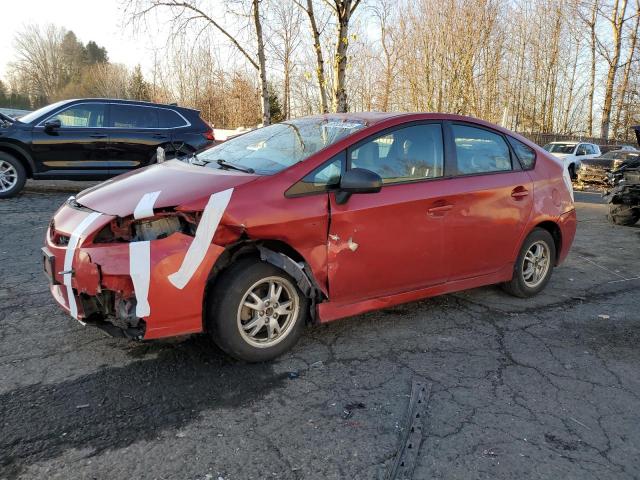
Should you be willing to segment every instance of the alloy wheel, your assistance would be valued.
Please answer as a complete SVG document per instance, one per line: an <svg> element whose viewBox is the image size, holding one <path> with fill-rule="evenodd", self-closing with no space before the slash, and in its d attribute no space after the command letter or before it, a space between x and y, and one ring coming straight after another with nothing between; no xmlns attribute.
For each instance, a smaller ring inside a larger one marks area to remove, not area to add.
<svg viewBox="0 0 640 480"><path fill-rule="evenodd" d="M272 276L262 279L252 285L243 296L238 309L237 318L237 325L243 339L252 346L260 348L272 347L280 342L289 334L295 323L298 316L300 302L296 288L285 278Z"/></svg>
<svg viewBox="0 0 640 480"><path fill-rule="evenodd" d="M16 169L13 165L6 161L0 160L0 192L4 193L9 191L15 187L18 181L18 174Z"/></svg>
<svg viewBox="0 0 640 480"><path fill-rule="evenodd" d="M536 241L528 249L523 259L522 270L523 281L529 288L535 288L543 282L548 272L551 265L550 251L546 242L542 241Z"/></svg>

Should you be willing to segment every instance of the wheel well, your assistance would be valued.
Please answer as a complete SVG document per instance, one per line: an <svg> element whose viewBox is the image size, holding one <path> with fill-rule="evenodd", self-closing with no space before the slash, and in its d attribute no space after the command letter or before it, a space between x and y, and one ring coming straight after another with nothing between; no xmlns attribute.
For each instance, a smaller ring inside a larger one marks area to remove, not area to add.
<svg viewBox="0 0 640 480"><path fill-rule="evenodd" d="M220 255L209 274L205 288L202 311L203 313L203 331L206 331L207 325L206 318L209 308L208 301L209 297L209 293L215 290L219 279L222 273L232 265L241 259L249 257L254 257L260 261L260 252L258 247L264 247L274 252L284 254L296 262L305 262L304 258L294 249L287 244L283 242L275 240L264 240L254 241L242 240L227 247L224 252ZM315 281L315 279L310 280Z"/></svg>
<svg viewBox="0 0 640 480"><path fill-rule="evenodd" d="M0 146L0 152L8 154L14 157L20 161L24 167L27 173L27 177L32 179L33 175L33 171L29 162L25 156L17 150L11 148L3 145L4 146Z"/></svg>
<svg viewBox="0 0 640 480"><path fill-rule="evenodd" d="M536 224L536 228L541 228L548 231L551 235L554 240L555 250L556 248L556 262L559 257L562 244L562 237L561 232L559 226L555 222L551 221L544 221L537 225Z"/></svg>

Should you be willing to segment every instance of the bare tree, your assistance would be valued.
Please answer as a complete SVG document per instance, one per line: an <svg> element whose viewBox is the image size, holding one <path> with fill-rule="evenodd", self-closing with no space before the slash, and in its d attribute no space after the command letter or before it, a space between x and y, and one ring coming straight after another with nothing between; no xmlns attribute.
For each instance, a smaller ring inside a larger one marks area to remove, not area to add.
<svg viewBox="0 0 640 480"><path fill-rule="evenodd" d="M270 125L269 93L266 66L266 58L264 44L260 6L262 0L251 0L251 14L257 49L256 54L251 54L248 47L243 46L237 36L233 34L231 30L200 7L198 0L129 0L129 5L126 13L131 16L133 22L139 21L155 10L160 9L167 9L173 13L172 23L178 32L186 30L192 22L204 22L205 26L210 27L224 36L240 52L250 65L258 71L262 104L261 104L263 125Z"/></svg>
<svg viewBox="0 0 640 480"><path fill-rule="evenodd" d="M316 72L321 102L321 107L322 113L328 113L329 109L328 104L326 88L327 84L325 74L324 59L321 42L320 33L313 4L313 0L306 0L305 4L302 3L303 0L294 0L296 4L305 11L309 19L313 41L313 46L316 56Z"/></svg>
<svg viewBox="0 0 640 480"><path fill-rule="evenodd" d="M10 70L20 82L26 93L33 96L53 97L57 91L63 87L66 82L64 64L64 55L62 47L66 32L64 28L48 25L43 27L32 25L16 35L14 42L14 46L16 54L16 60L10 64Z"/></svg>
<svg viewBox="0 0 640 480"><path fill-rule="evenodd" d="M604 15L610 23L612 36L612 48L613 52L604 52L608 67L603 106L602 113L600 135L603 138L608 138L609 134L613 95L617 72L620 66L620 60L622 44L623 27L628 18L625 18L627 5L627 0L615 0L610 16Z"/></svg>

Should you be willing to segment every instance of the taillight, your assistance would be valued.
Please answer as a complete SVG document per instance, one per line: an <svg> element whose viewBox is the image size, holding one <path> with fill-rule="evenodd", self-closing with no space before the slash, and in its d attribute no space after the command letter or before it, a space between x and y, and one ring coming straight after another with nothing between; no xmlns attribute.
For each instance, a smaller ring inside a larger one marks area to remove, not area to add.
<svg viewBox="0 0 640 480"><path fill-rule="evenodd" d="M213 142L214 141L215 141L214 133L212 128L210 128L202 134L206 139Z"/></svg>

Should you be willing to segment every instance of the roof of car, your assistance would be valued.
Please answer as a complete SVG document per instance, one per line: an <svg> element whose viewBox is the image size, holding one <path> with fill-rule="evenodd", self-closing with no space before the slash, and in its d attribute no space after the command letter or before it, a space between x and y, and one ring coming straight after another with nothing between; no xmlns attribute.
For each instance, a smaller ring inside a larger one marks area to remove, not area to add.
<svg viewBox="0 0 640 480"><path fill-rule="evenodd" d="M112 103L119 103L159 107L171 108L175 109L176 108L180 109L198 111L192 108L176 105L178 104L167 104L136 100L121 99L107 98L77 98L68 100L69 103L73 102L82 101L96 101Z"/></svg>

